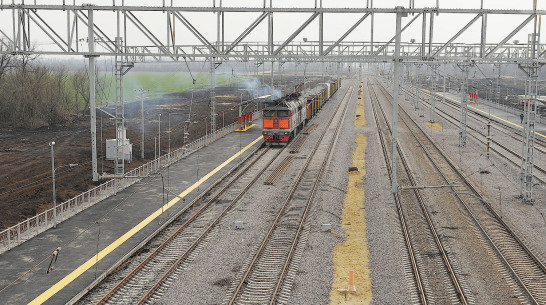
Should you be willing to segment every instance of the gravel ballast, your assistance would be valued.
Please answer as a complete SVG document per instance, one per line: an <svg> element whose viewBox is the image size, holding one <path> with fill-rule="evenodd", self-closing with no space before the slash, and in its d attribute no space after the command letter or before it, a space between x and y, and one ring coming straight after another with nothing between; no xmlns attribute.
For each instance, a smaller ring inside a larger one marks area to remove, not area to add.
<svg viewBox="0 0 546 305"><path fill-rule="evenodd" d="M365 153L366 173L364 180L365 200L364 205L372 290L372 304L410 304L418 301L396 208L390 189L390 183L378 136L366 83L364 78L364 92L366 127L360 128L354 127L356 94L351 100L334 150L308 219L304 250L291 289L287 304L328 304L333 282L333 252L336 245L344 240L345 232L340 223L342 209L347 187L349 169L352 165L351 153L355 150L356 133L360 133L368 139ZM214 231L186 267L178 272L178 278L171 283L157 304L221 304L225 302L240 274L262 240L288 190L319 137L335 108L351 85L358 89L357 80L344 80L342 88L311 123L318 124L284 175L273 185L264 185L263 181L288 152L282 154ZM546 251L546 222L541 213L546 213L546 186L537 184L535 205L522 205L519 197L519 169L493 153L488 160L480 144L469 139L467 147L459 149L457 128L439 119L444 129L436 130L426 127L424 123L429 118L418 116L429 110L412 111L411 101L400 104L407 108L456 164L473 182L508 224L542 257ZM472 228L472 223L460 208L454 205L446 206L448 197L433 191L424 191L428 199L430 212L452 258L456 271L462 278L464 289L470 291L469 301L475 304L487 303L493 299L518 303L517 292L508 286L497 260L491 258L491 250L477 231ZM406 149L413 168L419 168L416 177L423 184L428 183L427 176L434 171L431 167L422 165L425 158L419 147ZM238 220L243 222L243 229L236 230L233 223ZM322 224L331 224L332 228L328 233L322 230ZM481 247L469 252L468 247ZM503 141L499 133L497 140Z"/></svg>

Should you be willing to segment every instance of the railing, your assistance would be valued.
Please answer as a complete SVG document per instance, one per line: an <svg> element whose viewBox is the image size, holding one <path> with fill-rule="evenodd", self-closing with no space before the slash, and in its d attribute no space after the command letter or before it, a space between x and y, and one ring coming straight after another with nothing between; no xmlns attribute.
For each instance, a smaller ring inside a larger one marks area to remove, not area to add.
<svg viewBox="0 0 546 305"><path fill-rule="evenodd" d="M224 127L224 128L217 130L215 134L209 134L198 139L186 145L147 163L126 173L124 178L120 178L112 179L94 188L66 201L61 204L57 205L57 223L61 222L128 187L145 177L157 172L162 168L170 165L182 159L205 146L234 131L240 126L236 122ZM52 227L53 227L53 207L37 215L4 230L0 232L0 253L7 251L41 233ZM254 114L255 119L261 117L261 112Z"/></svg>
<svg viewBox="0 0 546 305"><path fill-rule="evenodd" d="M495 102L486 100L487 99L478 98L479 103L489 106L496 109L501 110L514 115L519 116L522 112L523 114L523 110L507 105L500 103ZM538 123L542 124L546 124L546 117L542 115L537 114L535 118L535 122Z"/></svg>
<svg viewBox="0 0 546 305"><path fill-rule="evenodd" d="M505 104L487 100L488 99L480 98L478 100L479 103L490 107L499 110L518 116L523 112L522 110ZM537 114L535 118L535 122L541 124L546 124L546 116ZM458 94L459 93L453 92L450 93L454 94ZM437 95L440 96L442 95Z"/></svg>

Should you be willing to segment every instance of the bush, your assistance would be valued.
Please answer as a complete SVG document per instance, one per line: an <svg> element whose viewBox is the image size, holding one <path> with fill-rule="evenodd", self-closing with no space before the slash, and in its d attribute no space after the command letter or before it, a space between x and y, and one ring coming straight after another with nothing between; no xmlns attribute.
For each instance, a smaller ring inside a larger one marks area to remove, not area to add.
<svg viewBox="0 0 546 305"><path fill-rule="evenodd" d="M66 68L61 66L50 68L40 64L35 58L27 55L15 56L7 55L0 59L0 125L34 129L39 127L63 124L68 122L73 114L83 111L88 107L89 91L89 83L87 79L87 74L83 72L69 73Z"/></svg>

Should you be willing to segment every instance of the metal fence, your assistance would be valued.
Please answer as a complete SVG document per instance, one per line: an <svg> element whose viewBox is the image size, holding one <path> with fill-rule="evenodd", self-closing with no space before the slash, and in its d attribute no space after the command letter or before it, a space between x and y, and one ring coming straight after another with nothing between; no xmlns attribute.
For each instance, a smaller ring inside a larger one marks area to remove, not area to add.
<svg viewBox="0 0 546 305"><path fill-rule="evenodd" d="M480 102L480 103L499 110L515 115L519 117L520 114L523 113L523 110L510 106L500 103L498 103L484 99L481 98L477 100ZM538 123L542 124L546 124L546 117L542 115L537 114L535 118L535 122Z"/></svg>
<svg viewBox="0 0 546 305"><path fill-rule="evenodd" d="M479 98L478 101L479 103L490 107L499 110L518 116L522 113L522 110L505 104L499 103L482 98ZM546 116L537 114L535 118L536 123L542 124L546 124ZM405 92L405 99L410 100L409 96L411 91L409 88ZM455 91L448 91L448 93L455 94L459 93ZM435 93L440 97L442 96L439 93Z"/></svg>
<svg viewBox="0 0 546 305"><path fill-rule="evenodd" d="M209 134L194 141L186 145L147 163L126 173L124 178L120 178L112 179L98 186L62 203L57 206L57 223L61 222L128 187L145 177L157 172L161 168L172 164L184 158L194 152L237 129L239 124L233 123L218 130L213 134ZM54 226L53 217L53 207L37 215L15 225L0 232L0 253L7 251ZM257 120L261 115L261 111L253 115Z"/></svg>

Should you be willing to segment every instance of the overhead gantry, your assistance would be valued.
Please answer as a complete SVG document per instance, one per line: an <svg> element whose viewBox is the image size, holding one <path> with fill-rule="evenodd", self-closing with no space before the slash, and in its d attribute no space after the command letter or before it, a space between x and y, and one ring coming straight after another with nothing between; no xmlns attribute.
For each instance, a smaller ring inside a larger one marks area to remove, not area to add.
<svg viewBox="0 0 546 305"><path fill-rule="evenodd" d="M538 20L546 11L537 9L537 0L529 0L530 9L522 10L487 9L481 4L480 8L460 9L434 7L416 8L413 0L409 1L409 7L383 8L373 7L373 0L369 0L361 7L341 8L323 7L320 0L312 7L289 8L273 6L273 0L265 0L254 7L228 7L218 0L201 7L184 7L168 5L168 0L157 6L126 6L124 0L112 0L112 5L76 5L74 1L65 1L58 5L25 4L12 1L0 1L0 54L26 54L52 56L82 56L88 58L92 70L97 57L116 57L116 133L118 148L115 173L124 175L123 152L121 146L124 127L123 102L123 76L135 63L165 61L210 61L211 84L210 111L211 126L216 126L215 115L214 73L217 66L226 61L287 62L295 61L310 62L355 62L360 63L395 62L395 85L400 81L399 63L456 63L463 68L478 64L518 64L528 76L526 119L524 126L524 155L522 159L522 181L521 192L525 202L533 202L532 181L534 134L536 84L540 68L546 61L546 45L539 43L538 35L540 31ZM95 75L90 73L90 90L93 180L98 180L97 165L95 108L96 104L94 91ZM488 41L487 28L501 28L492 16L515 16L520 23L506 31L504 38L498 41ZM299 14L303 21L283 34L284 40L276 41L274 18L284 14ZM332 29L338 38L332 41L325 41L325 18L342 18L347 15L356 16L356 21L338 33L339 28ZM392 16L397 20L387 28L383 26L380 31L393 33L388 41L374 41L376 17ZM455 17L459 20L469 20L450 36L440 36L437 30L442 19ZM481 21L479 42L465 42L460 39L477 21ZM236 31L234 18L225 18L231 14L239 14L249 25L243 30ZM420 26L420 39L402 40L407 29ZM524 28L531 37L526 43L509 42ZM348 37L355 37L357 28L369 31L369 38L349 42ZM213 21L200 26L190 16L196 13ZM304 31L313 33L314 40L301 40ZM38 36L45 44L35 48L31 42ZM465 124L461 123L461 146L465 143ZM247 38L258 33L264 41L251 41ZM466 119L465 107L461 107L462 123ZM398 190L397 181L393 179L393 192ZM395 94L395 106L398 102L398 94ZM66 17L66 22L60 20L61 16Z"/></svg>

